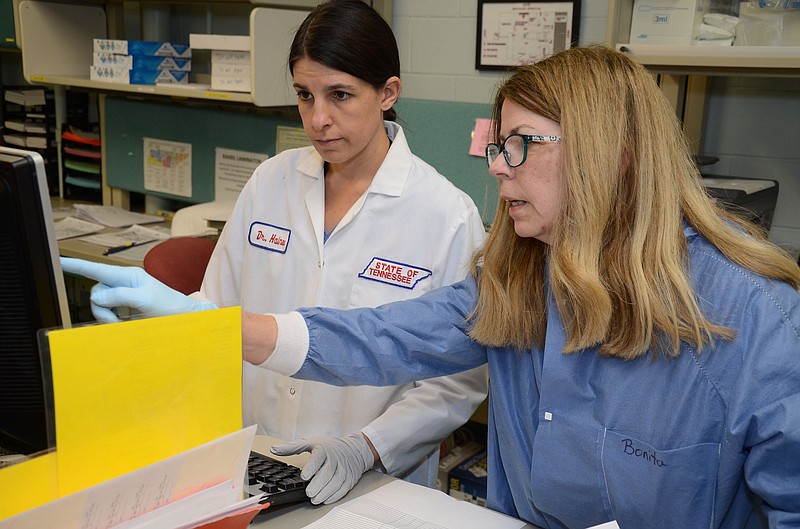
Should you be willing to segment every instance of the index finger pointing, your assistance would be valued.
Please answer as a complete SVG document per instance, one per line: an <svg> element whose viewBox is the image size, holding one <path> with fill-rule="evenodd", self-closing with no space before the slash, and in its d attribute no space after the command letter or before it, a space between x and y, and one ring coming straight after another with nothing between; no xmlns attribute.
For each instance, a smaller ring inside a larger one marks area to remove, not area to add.
<svg viewBox="0 0 800 529"><path fill-rule="evenodd" d="M87 277L108 285L113 287L118 286L130 286L126 280L126 274L121 273L124 267L110 265L79 259L64 257L60 257L62 269L66 272Z"/></svg>

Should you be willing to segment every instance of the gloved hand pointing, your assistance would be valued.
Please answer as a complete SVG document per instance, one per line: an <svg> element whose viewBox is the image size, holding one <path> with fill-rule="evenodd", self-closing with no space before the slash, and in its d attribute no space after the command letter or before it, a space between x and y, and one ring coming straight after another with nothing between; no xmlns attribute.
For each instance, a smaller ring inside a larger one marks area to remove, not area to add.
<svg viewBox="0 0 800 529"><path fill-rule="evenodd" d="M195 300L165 285L148 274L143 269L134 266L128 267L116 266L69 258L61 257L61 267L66 272L84 276L99 282L92 289L90 298L92 313L97 320L103 322L115 322L120 320L112 310L116 307L125 306L138 310L148 316L162 316L217 308L212 302Z"/></svg>
<svg viewBox="0 0 800 529"><path fill-rule="evenodd" d="M270 450L277 455L291 455L303 452L311 452L311 457L302 469L301 478L305 480L311 480L306 489L306 493L314 504L329 504L338 501L357 483L362 474L374 466L374 456L363 434L359 432L342 438L332 437L310 437L274 446Z"/></svg>

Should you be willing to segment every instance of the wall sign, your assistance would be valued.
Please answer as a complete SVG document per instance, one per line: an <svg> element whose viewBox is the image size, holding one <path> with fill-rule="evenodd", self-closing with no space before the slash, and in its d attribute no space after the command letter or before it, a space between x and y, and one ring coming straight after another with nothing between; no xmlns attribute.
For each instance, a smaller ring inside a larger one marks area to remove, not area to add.
<svg viewBox="0 0 800 529"><path fill-rule="evenodd" d="M478 0L477 27L476 70L503 70L532 63L577 44L580 15L580 0L563 1L549 0L542 0L534 2L507 2L495 0Z"/></svg>

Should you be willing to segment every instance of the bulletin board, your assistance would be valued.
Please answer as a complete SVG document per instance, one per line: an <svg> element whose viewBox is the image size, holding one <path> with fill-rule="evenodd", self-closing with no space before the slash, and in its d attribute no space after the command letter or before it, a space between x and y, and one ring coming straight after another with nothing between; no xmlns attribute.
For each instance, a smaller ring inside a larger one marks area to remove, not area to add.
<svg viewBox="0 0 800 529"><path fill-rule="evenodd" d="M260 116L252 113L252 107L243 107L243 111L235 112L196 105L187 105L105 96L105 135L107 179L110 186L130 191L149 194L192 203L214 201L215 147L262 153L273 157L278 126L302 127L301 120ZM468 155L476 118L490 118L490 105L483 104L405 99L401 99L395 107L399 115L398 123L403 127L412 152L431 165L473 199L485 223L492 223L497 206L498 196L496 180L488 173L485 158ZM143 138L155 138L169 141L192 143L192 195L191 199L144 191Z"/></svg>
<svg viewBox="0 0 800 529"><path fill-rule="evenodd" d="M474 201L485 224L491 224L495 215L499 198L497 181L488 173L488 169L484 156L470 156L469 151L476 119L491 117L491 106L486 104L407 99L402 99L395 105L398 115L398 123L403 127L410 147L413 153L431 165L455 185L467 193Z"/></svg>
<svg viewBox="0 0 800 529"><path fill-rule="evenodd" d="M109 186L129 191L175 199L191 203L201 203L215 200L215 148L224 148L264 154L274 157L277 131L278 126L302 127L299 117L295 119L266 116L254 113L254 107L243 107L238 111L172 102L146 101L108 96L105 99L105 145L107 181ZM143 151L144 137L191 144L192 162L192 196L188 197L145 191L144 182Z"/></svg>

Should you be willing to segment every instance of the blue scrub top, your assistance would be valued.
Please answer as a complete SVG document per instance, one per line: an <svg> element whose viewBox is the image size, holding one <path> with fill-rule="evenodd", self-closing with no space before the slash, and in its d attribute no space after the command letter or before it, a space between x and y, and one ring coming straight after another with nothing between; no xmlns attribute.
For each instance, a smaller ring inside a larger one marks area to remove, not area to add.
<svg viewBox="0 0 800 529"><path fill-rule="evenodd" d="M553 299L549 299L546 343L529 351L484 347L468 339L465 319L475 305L477 290L472 278L411 301L358 310L302 309L311 337L307 360L296 376L337 384L394 384L453 372L488 362L490 377L487 506L543 527L584 528L616 519L621 528L743 528L754 515L755 496L760 497L771 528L800 526L800 294L785 283L767 280L731 262L690 228L686 228L691 277L701 308L708 319L736 330L736 339L705 348L701 354L686 344L676 359L645 357L631 361L602 357L596 348L564 355L565 332Z"/></svg>

